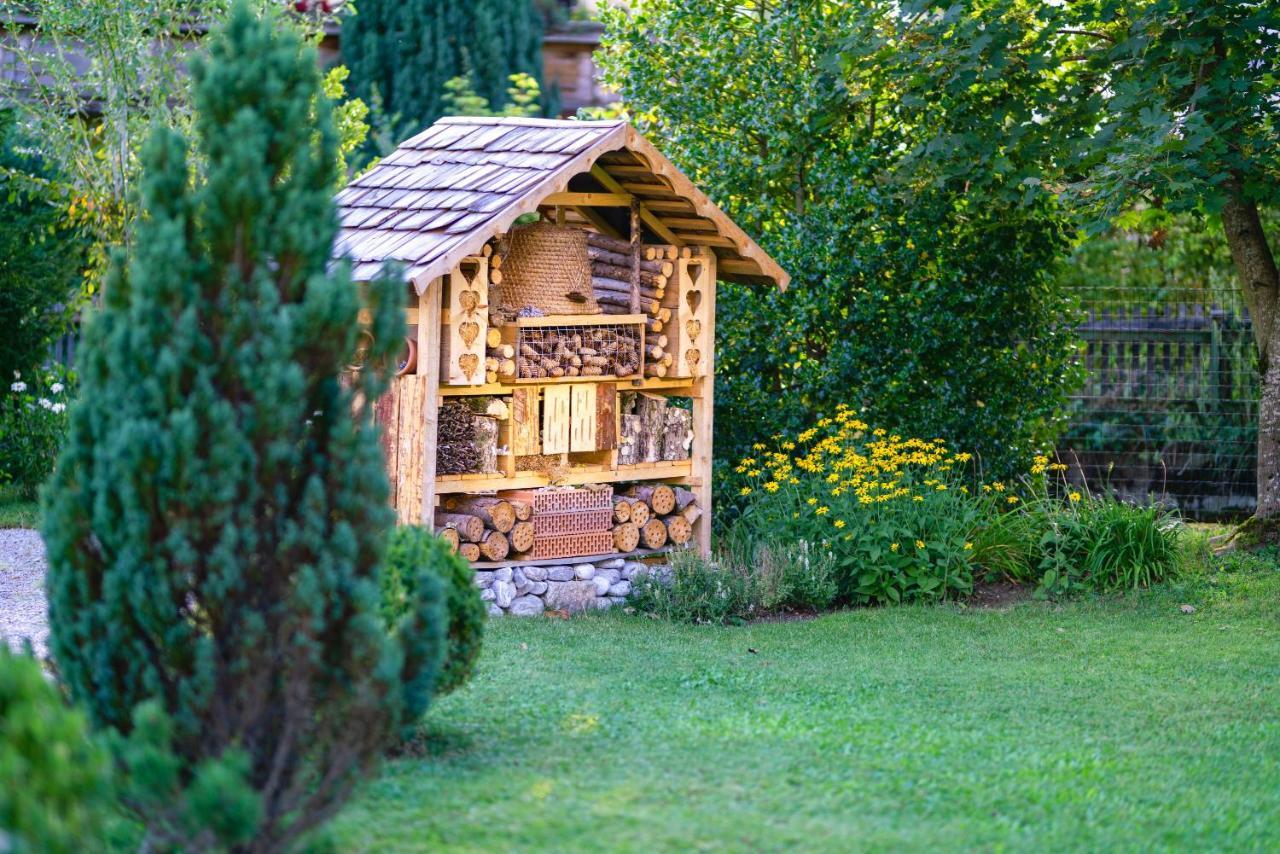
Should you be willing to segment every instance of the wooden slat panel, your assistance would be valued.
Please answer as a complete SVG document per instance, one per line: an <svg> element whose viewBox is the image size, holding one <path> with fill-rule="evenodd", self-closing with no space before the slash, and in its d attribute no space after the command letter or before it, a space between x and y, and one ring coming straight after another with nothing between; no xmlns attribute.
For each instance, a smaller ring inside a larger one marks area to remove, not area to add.
<svg viewBox="0 0 1280 854"><path fill-rule="evenodd" d="M570 385L570 426L569 449L572 452L596 451L597 417L597 403L596 388L594 384L586 383Z"/></svg>
<svg viewBox="0 0 1280 854"><path fill-rule="evenodd" d="M512 390L510 450L513 456L522 456L542 453L539 435L538 388L517 388Z"/></svg>
<svg viewBox="0 0 1280 854"><path fill-rule="evenodd" d="M546 386L543 391L542 410L542 453L547 454L567 453L570 449L570 387L566 385Z"/></svg>
<svg viewBox="0 0 1280 854"><path fill-rule="evenodd" d="M483 258L472 258L461 263L449 276L449 327L445 359L441 369L441 378L451 385L480 385L485 383L484 359L488 319L488 261Z"/></svg>
<svg viewBox="0 0 1280 854"><path fill-rule="evenodd" d="M595 402L596 406L595 425L595 450L614 450L617 446L617 436L618 432L617 417L617 385L613 383L602 383L595 386Z"/></svg>

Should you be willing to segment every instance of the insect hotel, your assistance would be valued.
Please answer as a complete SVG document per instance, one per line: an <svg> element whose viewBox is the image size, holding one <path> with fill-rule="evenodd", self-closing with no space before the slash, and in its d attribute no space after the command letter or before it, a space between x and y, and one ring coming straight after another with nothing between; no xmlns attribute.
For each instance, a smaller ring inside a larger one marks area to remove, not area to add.
<svg viewBox="0 0 1280 854"><path fill-rule="evenodd" d="M788 275L628 123L500 118L445 118L404 144L338 194L341 228L335 254L350 259L358 282L377 277L387 262L398 262L408 279L407 336L393 386L377 405L399 521L429 525L472 562L495 612L540 613L545 607L578 609L618 602L645 561L675 547L710 548L715 310L717 280L785 287Z"/></svg>

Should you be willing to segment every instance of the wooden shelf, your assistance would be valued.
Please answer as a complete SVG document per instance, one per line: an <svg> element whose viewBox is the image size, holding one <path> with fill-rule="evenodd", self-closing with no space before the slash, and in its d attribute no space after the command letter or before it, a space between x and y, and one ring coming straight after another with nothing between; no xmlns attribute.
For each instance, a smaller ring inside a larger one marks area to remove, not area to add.
<svg viewBox="0 0 1280 854"><path fill-rule="evenodd" d="M526 560L479 561L468 564L475 570L484 570L510 566L571 565L578 563L587 563L617 558L632 559L655 556L669 553L678 547L672 546L666 546L659 549L642 549L624 553L616 552L594 555Z"/></svg>
<svg viewBox="0 0 1280 854"><path fill-rule="evenodd" d="M442 385L438 388L441 396L496 396L509 395L515 388L527 388L531 385L554 385L587 382L616 382L620 391L661 391L678 396L701 397L701 388L706 377L638 378L596 377L564 377L532 379L507 383L496 383L468 386Z"/></svg>
<svg viewBox="0 0 1280 854"><path fill-rule="evenodd" d="M577 468L569 472L557 481L557 485L575 485L640 480L681 480L688 481L692 473L692 462L688 460L661 463L643 464L612 469L602 465ZM516 489L536 488L551 485L551 479L545 474L528 472L509 477L498 474L478 474L446 475L438 477L435 482L437 495Z"/></svg>

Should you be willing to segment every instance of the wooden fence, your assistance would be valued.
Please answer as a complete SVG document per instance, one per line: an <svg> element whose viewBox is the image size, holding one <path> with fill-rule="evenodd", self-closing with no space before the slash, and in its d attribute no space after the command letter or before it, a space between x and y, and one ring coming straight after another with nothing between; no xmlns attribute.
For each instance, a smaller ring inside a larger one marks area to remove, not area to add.
<svg viewBox="0 0 1280 854"><path fill-rule="evenodd" d="M1096 488L1109 487L1135 500L1152 495L1179 506L1189 516L1217 516L1250 511L1253 506L1256 434L1257 371L1249 316L1214 306L1182 305L1101 309L1090 313L1078 331L1083 343L1084 384L1073 400L1070 424L1059 446L1060 456L1072 466L1071 478Z"/></svg>

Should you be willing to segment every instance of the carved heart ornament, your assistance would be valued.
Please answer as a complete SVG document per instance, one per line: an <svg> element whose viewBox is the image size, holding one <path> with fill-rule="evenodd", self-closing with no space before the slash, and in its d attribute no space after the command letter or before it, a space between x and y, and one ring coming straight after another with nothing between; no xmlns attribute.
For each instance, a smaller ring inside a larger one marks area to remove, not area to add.
<svg viewBox="0 0 1280 854"><path fill-rule="evenodd" d="M460 306L464 313L469 314L473 313L479 305L479 301L480 295L478 291L468 289L460 292L458 297Z"/></svg>
<svg viewBox="0 0 1280 854"><path fill-rule="evenodd" d="M480 333L480 328L479 324L471 321L467 321L460 324L458 328L458 332L461 339L466 347L470 348L478 338Z"/></svg>
<svg viewBox="0 0 1280 854"><path fill-rule="evenodd" d="M697 312L698 308L700 305L702 296L700 290L694 289L690 289L686 294L686 301L691 311Z"/></svg>
<svg viewBox="0 0 1280 854"><path fill-rule="evenodd" d="M701 322L697 319L691 319L686 322L686 333L690 340L696 339L699 335L701 330Z"/></svg>
<svg viewBox="0 0 1280 854"><path fill-rule="evenodd" d="M469 382L471 381L479 366L480 360L478 356L474 354L468 353L458 357L458 364L460 369Z"/></svg>

